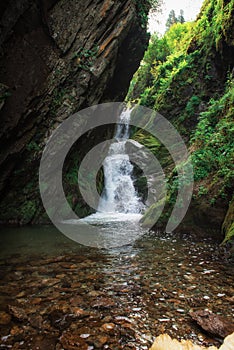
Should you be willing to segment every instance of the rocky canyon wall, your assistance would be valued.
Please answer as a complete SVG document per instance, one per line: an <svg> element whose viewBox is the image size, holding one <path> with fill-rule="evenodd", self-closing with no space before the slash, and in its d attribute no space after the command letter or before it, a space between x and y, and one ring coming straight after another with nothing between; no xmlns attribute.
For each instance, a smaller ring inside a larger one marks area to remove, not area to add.
<svg viewBox="0 0 234 350"><path fill-rule="evenodd" d="M106 101L121 101L125 96L132 76L138 67L148 41L148 36L138 13L137 4L134 0L94 0L90 1L74 0L17 0L1 4L0 51L0 118L1 122L0 135L0 164L1 168L0 177L1 213L0 218L1 222L26 223L36 221L39 216L38 209L41 205L38 187L38 167L45 140L56 126L73 113L83 108Z"/></svg>

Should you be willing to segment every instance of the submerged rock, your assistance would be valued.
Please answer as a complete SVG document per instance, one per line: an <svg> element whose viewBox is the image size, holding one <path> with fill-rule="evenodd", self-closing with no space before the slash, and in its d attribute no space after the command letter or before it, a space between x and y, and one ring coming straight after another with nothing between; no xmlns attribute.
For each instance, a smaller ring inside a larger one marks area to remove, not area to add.
<svg viewBox="0 0 234 350"><path fill-rule="evenodd" d="M191 318L194 320L206 331L210 333L221 337L225 337L233 332L234 332L234 323L230 321L219 315L217 315L207 310L198 310L190 313Z"/></svg>
<svg viewBox="0 0 234 350"><path fill-rule="evenodd" d="M28 316L24 309L19 307L9 305L8 308L9 308L9 312L17 319L22 321L23 320L27 320L28 318Z"/></svg>
<svg viewBox="0 0 234 350"><path fill-rule="evenodd" d="M83 350L88 350L88 346L89 347L85 340L79 335L75 333L69 332L63 332L62 337L61 335L60 341L64 349L69 350L78 350L76 349Z"/></svg>
<svg viewBox="0 0 234 350"><path fill-rule="evenodd" d="M11 315L3 311L1 311L0 314L0 325L6 325L10 323L11 319Z"/></svg>

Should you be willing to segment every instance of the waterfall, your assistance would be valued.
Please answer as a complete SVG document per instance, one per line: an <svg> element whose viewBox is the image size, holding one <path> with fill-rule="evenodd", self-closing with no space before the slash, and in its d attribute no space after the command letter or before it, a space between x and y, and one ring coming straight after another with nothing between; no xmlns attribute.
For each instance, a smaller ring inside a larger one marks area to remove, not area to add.
<svg viewBox="0 0 234 350"><path fill-rule="evenodd" d="M133 166L130 161L129 157L125 150L125 145L129 137L129 125L131 110L127 109L121 113L119 122L117 126L116 133L114 139L115 140L110 146L108 154L103 163L104 173L104 190L99 202L98 209L99 212L110 213L141 213L144 206L134 186L133 171Z"/></svg>

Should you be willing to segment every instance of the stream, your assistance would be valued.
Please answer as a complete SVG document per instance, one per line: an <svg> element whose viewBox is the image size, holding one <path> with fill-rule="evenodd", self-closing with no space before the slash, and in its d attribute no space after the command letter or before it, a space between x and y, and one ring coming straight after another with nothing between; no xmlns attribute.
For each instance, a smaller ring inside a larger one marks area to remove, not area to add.
<svg viewBox="0 0 234 350"><path fill-rule="evenodd" d="M67 238L53 226L9 227L1 227L0 290L0 320L1 330L0 349L83 350L102 349L147 350L152 344L155 337L164 332L177 339L190 339L199 344L208 345L219 345L221 340L207 335L194 323L189 315L190 310L208 309L227 318L232 318L234 309L233 267L228 260L225 251L219 247L217 243L208 238L148 231L139 224L144 206L134 186L133 167L125 150L125 143L129 136L128 126L130 113L126 111L122 115L115 137L115 141L110 147L109 153L104 163L105 187L99 203L98 212L81 220L64 222L64 225L74 225L80 242L96 241L97 245L92 244L83 245ZM90 225L96 227L98 234L95 238L86 229Z"/></svg>
<svg viewBox="0 0 234 350"><path fill-rule="evenodd" d="M54 349L59 350L82 349L140 349L148 349L157 335L165 332L178 339L191 339L197 343L207 345L219 345L219 339L215 339L202 332L189 316L189 310L209 309L228 318L233 316L234 293L233 286L233 266L225 259L223 251L210 239L198 239L186 236L147 232L130 244L120 247L105 249L86 247L75 243L50 226L18 228L2 228L1 236L0 285L0 314L1 334L0 349Z"/></svg>

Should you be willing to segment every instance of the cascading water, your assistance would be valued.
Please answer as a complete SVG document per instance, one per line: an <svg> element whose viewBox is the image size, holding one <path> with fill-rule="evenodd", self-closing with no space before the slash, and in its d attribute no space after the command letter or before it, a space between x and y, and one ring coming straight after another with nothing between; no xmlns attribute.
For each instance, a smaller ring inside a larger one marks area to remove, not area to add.
<svg viewBox="0 0 234 350"><path fill-rule="evenodd" d="M108 154L103 163L104 173L104 190L99 203L98 211L106 213L110 212L115 213L141 213L144 206L134 187L133 172L133 166L125 149L125 145L129 137L129 125L131 110L127 109L121 113L115 136L115 142L110 147Z"/></svg>
<svg viewBox="0 0 234 350"><path fill-rule="evenodd" d="M108 154L103 163L104 173L104 190L98 204L97 212L84 218L77 220L70 220L63 223L69 225L76 225L77 229L71 238L85 245L108 248L119 247L123 245L130 244L143 235L148 231L139 224L144 206L134 187L133 170L133 166L126 151L126 143L129 138L129 132L130 110L124 110L120 116L119 124L118 124L114 140L109 149Z"/></svg>

